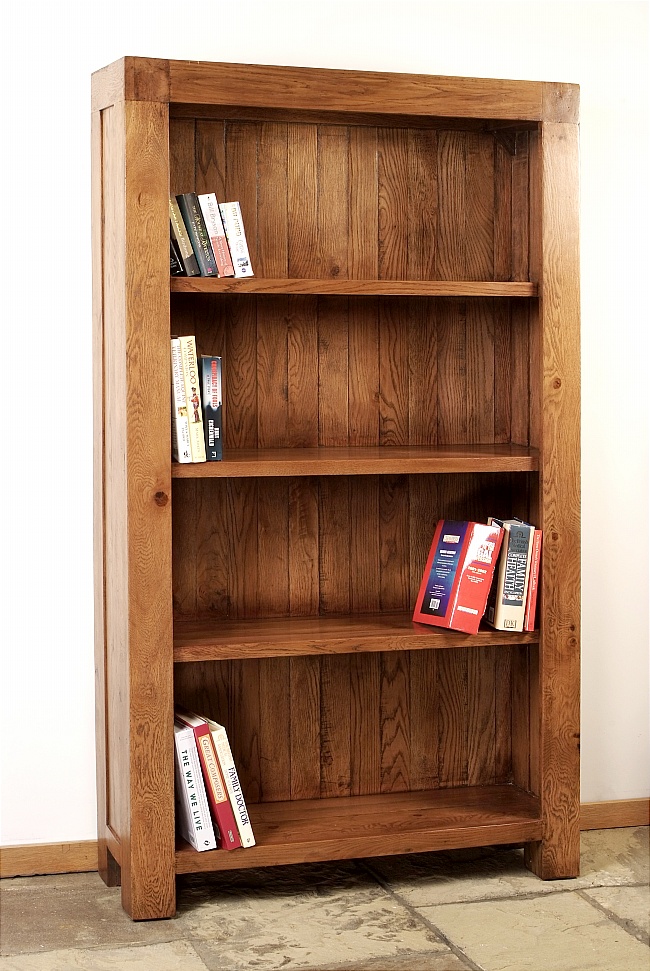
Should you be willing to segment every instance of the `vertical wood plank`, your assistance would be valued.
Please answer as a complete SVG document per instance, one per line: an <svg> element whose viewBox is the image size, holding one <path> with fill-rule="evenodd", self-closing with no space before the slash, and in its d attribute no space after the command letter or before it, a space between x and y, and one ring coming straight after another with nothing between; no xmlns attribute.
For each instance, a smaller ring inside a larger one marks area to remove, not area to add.
<svg viewBox="0 0 650 971"><path fill-rule="evenodd" d="M409 675L410 719L410 767L409 772L410 788L423 790L439 788L439 765L437 685L437 651L412 651L410 655Z"/></svg>
<svg viewBox="0 0 650 971"><path fill-rule="evenodd" d="M262 617L269 616L288 616L290 607L289 563L289 480L284 478L259 479L258 486L258 560L257 615Z"/></svg>
<svg viewBox="0 0 650 971"><path fill-rule="evenodd" d="M542 877L575 876L579 871L579 830L580 522L580 432L579 301L578 126L544 122L541 133L541 221L544 255L541 268L542 385L545 405L542 416L541 500L545 543L542 570L542 640L539 676L541 738L539 749L542 809L545 820L545 839L531 848L527 858L532 869Z"/></svg>
<svg viewBox="0 0 650 971"><path fill-rule="evenodd" d="M291 658L273 658L259 660L260 707L260 786L259 799L264 802L291 800Z"/></svg>
<svg viewBox="0 0 650 971"><path fill-rule="evenodd" d="M288 274L288 210L287 201L288 185L287 181L288 135L286 124L260 123L257 165L257 225L258 239L257 264L253 264L257 276L274 279L286 278Z"/></svg>
<svg viewBox="0 0 650 971"><path fill-rule="evenodd" d="M259 447L285 447L292 442L289 425L288 392L289 369L288 328L288 298L283 296L258 297L257 330L257 365L255 381L257 388L257 441Z"/></svg>
<svg viewBox="0 0 650 971"><path fill-rule="evenodd" d="M287 199L288 203L288 262L289 276L297 278L319 278L318 253L318 154L317 127L313 125L288 124L288 135Z"/></svg>
<svg viewBox="0 0 650 971"><path fill-rule="evenodd" d="M196 120L194 137L196 156L195 166L196 178L196 191L200 193L214 192L219 202L225 202L226 145L225 147L225 123L221 121ZM183 124L186 120L174 119L170 131L177 125Z"/></svg>
<svg viewBox="0 0 650 971"><path fill-rule="evenodd" d="M256 479L227 479L227 490L228 527L226 534L229 538L229 581L231 608L231 616L243 619L257 616L257 591L259 582L258 565L258 484Z"/></svg>
<svg viewBox="0 0 650 971"><path fill-rule="evenodd" d="M291 799L320 798L320 657L292 657L290 661L291 678Z"/></svg>
<svg viewBox="0 0 650 971"><path fill-rule="evenodd" d="M438 321L438 443L442 445L467 442L468 428L468 400L469 396L466 328L466 302L456 299L440 301Z"/></svg>
<svg viewBox="0 0 650 971"><path fill-rule="evenodd" d="M381 686L381 654L352 654L350 660L351 743L350 760L350 795L375 794L381 792L381 724L380 720L381 710L380 694Z"/></svg>
<svg viewBox="0 0 650 971"><path fill-rule="evenodd" d="M408 279L426 280L435 278L438 213L437 158L437 133L431 130L421 129L410 129L407 134L408 140L408 208L407 225Z"/></svg>
<svg viewBox="0 0 650 971"><path fill-rule="evenodd" d="M380 393L380 414L379 441L381 445L406 445L409 441L409 348L408 343L409 331L406 313L408 306L408 298L397 297L380 301L379 329L380 339L380 369L379 373Z"/></svg>
<svg viewBox="0 0 650 971"><path fill-rule="evenodd" d="M408 416L409 444L414 445L436 445L438 440L438 339L436 303L418 298L410 298L408 306Z"/></svg>
<svg viewBox="0 0 650 971"><path fill-rule="evenodd" d="M349 357L348 338L348 297L327 297L319 300L318 338L319 444L325 446L340 446L348 444L348 361Z"/></svg>
<svg viewBox="0 0 650 971"><path fill-rule="evenodd" d="M381 476L379 488L380 594L381 609L387 611L408 609L410 596L409 517L409 481L407 476Z"/></svg>
<svg viewBox="0 0 650 971"><path fill-rule="evenodd" d="M346 279L348 275L349 184L348 160L349 129L343 126L321 125L318 129L318 232L319 274L322 278L337 278Z"/></svg>
<svg viewBox="0 0 650 971"><path fill-rule="evenodd" d="M169 159L170 175L169 192L175 195L190 191L195 191L196 163L195 158L195 123L193 119L173 119L170 124L169 131Z"/></svg>
<svg viewBox="0 0 650 971"><path fill-rule="evenodd" d="M360 476L350 480L350 609L355 613L379 611L380 607L380 522L379 476Z"/></svg>
<svg viewBox="0 0 650 971"><path fill-rule="evenodd" d="M226 123L225 135L226 149L226 180L224 192L227 197L219 202L239 201L249 250L251 265L254 272L258 274L258 226L257 167L259 132L260 127L257 123L233 121Z"/></svg>
<svg viewBox="0 0 650 971"><path fill-rule="evenodd" d="M379 262L379 279L409 279L408 252L408 232L405 220L398 218L398 214L407 212L409 191L408 136L407 130L380 128L378 132L378 158L379 244L378 250Z"/></svg>
<svg viewBox="0 0 650 971"><path fill-rule="evenodd" d="M496 749L495 740L496 652L501 649L488 647L484 649L476 648L468 652L468 785L492 784L495 779L495 765Z"/></svg>
<svg viewBox="0 0 650 971"><path fill-rule="evenodd" d="M410 787L410 698L409 694L410 680L410 656L408 652L386 652L381 655L380 703L381 707L381 792L407 791Z"/></svg>
<svg viewBox="0 0 650 971"><path fill-rule="evenodd" d="M347 476L326 476L319 479L319 547L320 613L348 613L350 608L350 481Z"/></svg>
<svg viewBox="0 0 650 971"><path fill-rule="evenodd" d="M465 215L466 210L465 189L465 166L466 140L463 132L441 131L438 136L438 244L435 256L435 274L437 279L461 279L465 277L466 267L466 238Z"/></svg>
<svg viewBox="0 0 650 971"><path fill-rule="evenodd" d="M252 803L260 801L262 782L260 743L261 706L260 701L260 669L261 661L257 659L231 661L230 671L229 698L229 738L242 788Z"/></svg>
<svg viewBox="0 0 650 971"><path fill-rule="evenodd" d="M321 780L320 794L323 798L350 795L351 738L350 733L351 682L350 677L350 655L325 655L321 661Z"/></svg>
<svg viewBox="0 0 650 971"><path fill-rule="evenodd" d="M227 423L224 428L224 448L254 448L258 446L258 398L256 381L251 378L257 373L257 307L256 298L240 294L231 304L230 315L226 344L226 370L224 374L224 398L227 403Z"/></svg>
<svg viewBox="0 0 650 971"><path fill-rule="evenodd" d="M377 129L373 127L351 126L349 134L349 196L350 200L349 215L348 270L350 279L378 279L379 202L378 197L378 162Z"/></svg>
<svg viewBox="0 0 650 971"><path fill-rule="evenodd" d="M513 647L505 648L496 650L495 680L495 784L505 784L513 782L512 767L512 722L511 718L512 706L512 659Z"/></svg>
<svg viewBox="0 0 650 971"><path fill-rule="evenodd" d="M528 132L517 133L517 151L512 161L512 262L513 280L529 280L528 262L529 248L529 171L528 148Z"/></svg>
<svg viewBox="0 0 650 971"><path fill-rule="evenodd" d="M313 478L294 478L289 481L289 585L290 613L294 615L313 615L318 613L319 607L319 513L318 480Z"/></svg>
<svg viewBox="0 0 650 971"><path fill-rule="evenodd" d="M379 444L379 406L380 386L379 347L379 301L375 298L365 298L361 300L349 300L349 327L348 414L349 418L348 441L351 446L369 446Z"/></svg>
<svg viewBox="0 0 650 971"><path fill-rule="evenodd" d="M318 369L318 298L314 296L289 296L287 305L288 325L287 350L287 421L290 441L293 446L315 447L319 444L318 427L319 414Z"/></svg>

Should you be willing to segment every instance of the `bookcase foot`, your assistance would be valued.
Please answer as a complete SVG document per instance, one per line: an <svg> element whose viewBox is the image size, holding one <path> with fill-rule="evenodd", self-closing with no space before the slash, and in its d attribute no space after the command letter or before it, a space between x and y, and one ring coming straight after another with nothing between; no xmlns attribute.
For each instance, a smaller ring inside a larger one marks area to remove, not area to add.
<svg viewBox="0 0 650 971"><path fill-rule="evenodd" d="M525 866L543 880L566 879L577 878L580 873L580 846L579 837L569 845L561 847L561 853L558 847L549 841L542 840L526 844L524 850Z"/></svg>
<svg viewBox="0 0 650 971"><path fill-rule="evenodd" d="M98 852L98 868L101 878L108 887L117 887L121 886L121 868L106 846L100 846Z"/></svg>

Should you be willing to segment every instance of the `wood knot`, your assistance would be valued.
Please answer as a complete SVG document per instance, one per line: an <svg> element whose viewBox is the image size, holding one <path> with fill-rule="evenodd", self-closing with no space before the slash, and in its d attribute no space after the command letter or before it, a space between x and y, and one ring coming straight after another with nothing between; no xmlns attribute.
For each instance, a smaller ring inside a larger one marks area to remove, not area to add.
<svg viewBox="0 0 650 971"><path fill-rule="evenodd" d="M154 500L158 506L163 507L167 505L169 498L166 493L162 491L157 491L154 496Z"/></svg>
<svg viewBox="0 0 650 971"><path fill-rule="evenodd" d="M551 537L553 541L557 541L559 539L559 535L556 531L552 532Z"/></svg>
<svg viewBox="0 0 650 971"><path fill-rule="evenodd" d="M555 378L553 381L552 385L555 390L557 390L561 388L562 382L560 378Z"/></svg>

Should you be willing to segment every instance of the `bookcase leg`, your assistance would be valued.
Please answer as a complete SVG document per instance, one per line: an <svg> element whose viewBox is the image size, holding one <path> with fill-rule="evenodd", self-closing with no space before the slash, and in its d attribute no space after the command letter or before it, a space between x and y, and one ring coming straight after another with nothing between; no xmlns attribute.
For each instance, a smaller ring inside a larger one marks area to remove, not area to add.
<svg viewBox="0 0 650 971"><path fill-rule="evenodd" d="M580 838L578 832L576 837L563 841L559 845L548 840L544 840L527 844L524 849L524 858L526 867L543 880L576 878L580 872Z"/></svg>
<svg viewBox="0 0 650 971"><path fill-rule="evenodd" d="M98 867L101 878L108 887L117 887L121 886L121 871L120 867L104 843L104 845L99 847L98 852Z"/></svg>

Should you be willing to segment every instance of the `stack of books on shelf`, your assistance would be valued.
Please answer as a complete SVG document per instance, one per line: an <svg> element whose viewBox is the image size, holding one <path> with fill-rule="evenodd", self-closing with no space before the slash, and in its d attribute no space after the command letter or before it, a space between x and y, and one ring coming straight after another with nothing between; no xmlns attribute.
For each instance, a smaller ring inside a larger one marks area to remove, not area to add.
<svg viewBox="0 0 650 971"><path fill-rule="evenodd" d="M416 601L413 620L425 624L477 634L482 618L497 630L534 631L541 553L542 531L519 519L505 520L490 518L487 524L470 521L440 520L437 525Z"/></svg>
<svg viewBox="0 0 650 971"><path fill-rule="evenodd" d="M172 276L230 277L241 278L253 276L240 205L237 201L219 204L215 193L197 194L192 191L169 197L170 223L170 270Z"/></svg>
<svg viewBox="0 0 650 971"><path fill-rule="evenodd" d="M175 788L177 831L198 852L217 848L229 850L254 846L255 840L225 727L206 717L201 716L177 705L174 714L175 768L176 784Z"/></svg>
<svg viewBox="0 0 650 971"><path fill-rule="evenodd" d="M195 336L171 337L171 358L172 458L179 463L218 461L222 460L222 362L219 356L197 355Z"/></svg>

